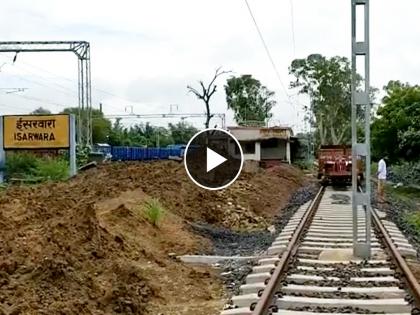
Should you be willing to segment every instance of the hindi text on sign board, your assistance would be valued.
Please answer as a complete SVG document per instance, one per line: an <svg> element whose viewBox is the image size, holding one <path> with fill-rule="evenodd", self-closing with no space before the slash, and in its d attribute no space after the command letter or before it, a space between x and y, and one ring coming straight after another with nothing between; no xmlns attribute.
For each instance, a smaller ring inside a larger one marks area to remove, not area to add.
<svg viewBox="0 0 420 315"><path fill-rule="evenodd" d="M30 132L26 133L24 130L31 128L51 128L49 129L55 128L55 119L45 120L24 120L21 117L16 123L16 128L23 132L14 132L14 139L17 141L54 141L55 137L53 132Z"/></svg>

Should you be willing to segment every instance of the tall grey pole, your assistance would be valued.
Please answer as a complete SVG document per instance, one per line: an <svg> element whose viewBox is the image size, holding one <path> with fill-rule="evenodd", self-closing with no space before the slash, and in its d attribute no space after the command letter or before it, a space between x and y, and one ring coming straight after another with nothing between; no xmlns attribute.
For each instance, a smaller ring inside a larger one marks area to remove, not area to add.
<svg viewBox="0 0 420 315"><path fill-rule="evenodd" d="M69 124L70 122L69 128L70 128L69 132L70 136L69 159L70 170L69 171L70 177L74 177L77 173L76 152L76 120L75 115L71 114L69 118Z"/></svg>
<svg viewBox="0 0 420 315"><path fill-rule="evenodd" d="M351 13L352 25L351 29L352 51L352 58L351 115L352 137L352 200L353 222L353 252L355 256L367 259L371 257L371 206L370 197L371 193L370 172L370 165L371 161L370 154L370 99L369 95L370 85L370 62L369 39L369 0L351 0ZM360 90L357 85L357 74L356 59L359 56L364 58L364 87ZM364 143L358 143L357 126L357 113L361 112L359 106L364 110ZM364 31L364 36L363 40L356 39L357 22L360 17L357 16L357 7L363 7ZM365 184L364 191L359 192L358 187L358 161L364 158L364 174ZM358 224L358 214L365 214L365 230L360 230Z"/></svg>

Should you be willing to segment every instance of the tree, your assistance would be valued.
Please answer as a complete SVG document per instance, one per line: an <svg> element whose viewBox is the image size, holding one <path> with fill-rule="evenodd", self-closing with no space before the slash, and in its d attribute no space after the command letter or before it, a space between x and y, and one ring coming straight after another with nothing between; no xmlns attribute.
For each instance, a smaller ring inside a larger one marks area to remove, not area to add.
<svg viewBox="0 0 420 315"><path fill-rule="evenodd" d="M124 128L122 124L121 123L121 118L117 118L111 128L109 136L108 143L109 144L113 146L120 146L125 144L123 144L124 138Z"/></svg>
<svg viewBox="0 0 420 315"><path fill-rule="evenodd" d="M411 160L418 159L420 152L420 86L416 85L412 86L408 83L404 84L399 81L391 81L383 88L386 93L382 100L382 103L377 112L377 116L372 123L372 130L371 134L372 140L372 155L377 158L387 155L393 161L401 159Z"/></svg>
<svg viewBox="0 0 420 315"><path fill-rule="evenodd" d="M187 87L188 91L194 94L197 98L202 100L204 102L206 109L206 118L205 127L209 129L209 124L211 119L214 115L211 114L210 109L210 101L212 96L213 96L217 89L217 85L215 83L218 77L222 75L231 72L229 71L221 71L221 67L217 69L213 78L207 86L200 80L199 82L201 90L200 92L196 89L188 85Z"/></svg>
<svg viewBox="0 0 420 315"><path fill-rule="evenodd" d="M192 125L185 122L178 122L177 124L173 124L169 123L168 128L169 126L170 133L175 144L184 144L188 143L188 142L192 136L198 132L198 129L193 126Z"/></svg>
<svg viewBox="0 0 420 315"><path fill-rule="evenodd" d="M274 105L275 107L276 101L273 99L274 93L261 84L261 82L250 75L243 75L239 77L232 77L227 80L227 84L225 85L226 99L228 108L233 110L235 114L235 121L239 124L247 124L248 121L260 122L264 123L266 119L272 118L271 110Z"/></svg>
<svg viewBox="0 0 420 315"><path fill-rule="evenodd" d="M111 130L111 121L105 118L102 112L98 109L92 109L92 137L93 143L107 143ZM70 114L74 114L76 118L76 125L78 125L78 118L79 108L75 107L65 108L62 113Z"/></svg>
<svg viewBox="0 0 420 315"><path fill-rule="evenodd" d="M167 128L163 127L152 126L149 122L145 123L136 124L128 128L124 127L121 123L121 119L116 119L112 127L109 138L109 144L115 146L119 146L160 147L164 147L170 144L174 143L170 132Z"/></svg>
<svg viewBox="0 0 420 315"><path fill-rule="evenodd" d="M46 115L51 114L53 113L49 110L42 107L40 107L36 109L29 114L36 115Z"/></svg>
<svg viewBox="0 0 420 315"><path fill-rule="evenodd" d="M305 108L310 113L309 117L309 121L316 129L315 133L318 144L340 144L348 143L351 138L351 72L350 63L348 59L344 57L337 57L327 58L318 54L313 54L304 59L297 59L292 62L289 68L289 73L295 76L296 80L291 82L291 88L299 88L299 93L308 95L311 100L311 105ZM359 75L357 80L360 81Z"/></svg>

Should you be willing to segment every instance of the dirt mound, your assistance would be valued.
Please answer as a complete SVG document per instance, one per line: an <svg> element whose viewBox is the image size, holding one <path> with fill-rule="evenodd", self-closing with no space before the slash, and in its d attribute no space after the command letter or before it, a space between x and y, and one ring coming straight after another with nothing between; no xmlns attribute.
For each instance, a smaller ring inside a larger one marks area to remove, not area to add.
<svg viewBox="0 0 420 315"><path fill-rule="evenodd" d="M102 166L97 169L90 170L77 179L76 183L90 187L89 194L113 196L118 192L140 188L148 195L160 199L166 207L186 220L195 222L199 221L238 229L263 227L267 225L267 218L271 218L286 204L288 199L295 190L302 185L305 180L300 171L288 165L281 165L255 173L247 173L243 172L237 181L226 189L219 191L209 191L196 186L189 179L182 164L175 162L160 162L156 163L118 163ZM101 188L106 186L106 192Z"/></svg>
<svg viewBox="0 0 420 315"><path fill-rule="evenodd" d="M2 242L0 257L1 289L0 300L4 314L32 314L36 312L40 314L85 314L95 310L102 310L102 314L116 312L131 314L142 314L148 300L155 294L151 288L147 286L142 270L127 260L119 242L100 225L93 202L84 202L85 198L64 198L73 192L62 190L58 193L43 187L38 189L30 188L14 189L0 199L2 229L0 233Z"/></svg>
<svg viewBox="0 0 420 315"><path fill-rule="evenodd" d="M255 174L244 173L236 183L224 191L210 192L197 187L189 181L181 164L174 162L159 162L155 163L118 163L106 165L86 171L68 182L47 184L29 187L10 187L0 197L0 314L155 314L165 304L172 313L193 314L193 306L201 305L200 312L204 314L212 314L219 308L220 287L210 270L199 268L192 268L174 260L169 254L173 252L177 254L193 253L210 247L209 242L191 232L186 222L206 222L239 229L266 225L267 219L273 216L278 208L285 204L290 195L303 181L301 174L289 166L282 166ZM158 198L168 210L158 230L152 226L142 214L141 205L150 197ZM203 305L208 305L209 312L205 313Z"/></svg>

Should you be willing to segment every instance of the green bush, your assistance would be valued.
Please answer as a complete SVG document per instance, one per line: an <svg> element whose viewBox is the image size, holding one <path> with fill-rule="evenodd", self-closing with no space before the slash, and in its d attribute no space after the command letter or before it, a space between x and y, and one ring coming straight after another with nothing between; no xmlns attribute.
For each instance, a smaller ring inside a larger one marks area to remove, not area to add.
<svg viewBox="0 0 420 315"><path fill-rule="evenodd" d="M50 180L58 181L67 179L69 175L69 166L67 161L61 158L53 158L39 157L30 153L15 153L11 154L8 154L6 160L6 175L8 179L16 178L32 182L40 182Z"/></svg>
<svg viewBox="0 0 420 315"><path fill-rule="evenodd" d="M145 203L144 207L145 213L147 219L153 226L157 227L159 222L161 219L164 213L164 209L159 200L158 200L154 198L151 199Z"/></svg>
<svg viewBox="0 0 420 315"><path fill-rule="evenodd" d="M38 159L36 167L34 171L34 176L37 177L42 178L42 180L46 180L61 181L67 179L69 176L69 165L67 161L60 159Z"/></svg>
<svg viewBox="0 0 420 315"><path fill-rule="evenodd" d="M312 159L298 159L300 160L296 160L292 163L297 167L298 167L303 170L313 170L314 168L314 160Z"/></svg>
<svg viewBox="0 0 420 315"><path fill-rule="evenodd" d="M76 148L76 156L77 164L79 167L85 165L89 162L89 155L91 151L91 150L89 147L77 145Z"/></svg>
<svg viewBox="0 0 420 315"><path fill-rule="evenodd" d="M37 163L39 158L32 154L28 153L13 153L11 154L7 154L6 163L6 173L8 177L21 177L26 175L32 173L37 166Z"/></svg>
<svg viewBox="0 0 420 315"><path fill-rule="evenodd" d="M399 164L395 165L391 165L389 179L394 182L401 182L405 184L412 185L420 185L420 161L415 162L403 162Z"/></svg>
<svg viewBox="0 0 420 315"><path fill-rule="evenodd" d="M412 213L408 218L408 222L413 226L418 233L420 233L420 211L415 212L417 213Z"/></svg>

